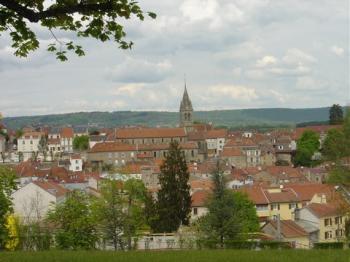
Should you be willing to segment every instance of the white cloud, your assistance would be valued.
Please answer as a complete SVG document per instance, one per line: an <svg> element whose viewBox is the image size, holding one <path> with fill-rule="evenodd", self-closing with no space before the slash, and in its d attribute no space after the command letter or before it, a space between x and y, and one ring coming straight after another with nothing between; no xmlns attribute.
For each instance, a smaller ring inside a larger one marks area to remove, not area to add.
<svg viewBox="0 0 350 262"><path fill-rule="evenodd" d="M168 60L164 60L157 62L151 62L147 60L139 60L131 58L127 58L123 63L115 67L107 69L107 74L111 80L112 79L117 82L130 83L151 83L158 82L169 76L172 70L172 63Z"/></svg>
<svg viewBox="0 0 350 262"><path fill-rule="evenodd" d="M257 67L264 67L272 65L275 65L277 62L277 58L273 56L269 55L265 56L257 61L256 64Z"/></svg>
<svg viewBox="0 0 350 262"><path fill-rule="evenodd" d="M208 88L208 89L210 96L219 97L222 99L228 98L228 97L235 100L242 100L246 102L248 101L249 102L254 100L258 98L256 91L254 88L247 87L243 86L229 85L216 85Z"/></svg>
<svg viewBox="0 0 350 262"><path fill-rule="evenodd" d="M338 56L343 56L344 54L344 49L335 45L333 46L332 46L330 50L331 50L331 52Z"/></svg>
<svg viewBox="0 0 350 262"><path fill-rule="evenodd" d="M129 84L123 85L119 87L117 87L114 91L113 89L112 94L117 96L122 95L126 95L130 97L132 97L138 94L145 86L145 84L141 83L133 83Z"/></svg>
<svg viewBox="0 0 350 262"><path fill-rule="evenodd" d="M288 49L285 56L282 58L283 62L289 65L297 65L307 63L313 63L317 61L313 56L301 50L296 48L291 48L293 49Z"/></svg>
<svg viewBox="0 0 350 262"><path fill-rule="evenodd" d="M188 18L191 21L198 21L206 19L210 19L214 18L217 14L216 13L217 7L218 9L218 4L216 0L185 0L180 7L180 9L184 17Z"/></svg>

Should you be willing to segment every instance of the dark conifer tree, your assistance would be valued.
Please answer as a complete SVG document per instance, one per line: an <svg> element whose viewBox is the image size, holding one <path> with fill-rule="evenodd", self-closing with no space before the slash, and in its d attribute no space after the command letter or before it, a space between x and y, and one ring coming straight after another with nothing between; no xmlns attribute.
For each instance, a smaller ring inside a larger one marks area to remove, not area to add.
<svg viewBox="0 0 350 262"><path fill-rule="evenodd" d="M343 123L343 111L342 107L338 104L333 104L329 111L329 123L332 125L340 124Z"/></svg>
<svg viewBox="0 0 350 262"><path fill-rule="evenodd" d="M154 231L161 232L172 232L177 231L180 225L188 225L190 216L191 204L190 187L188 183L189 179L189 174L184 154L181 149L178 142L174 141L170 145L169 151L161 167L161 173L159 177L161 188L158 193L158 199L156 204L158 216L158 222Z"/></svg>

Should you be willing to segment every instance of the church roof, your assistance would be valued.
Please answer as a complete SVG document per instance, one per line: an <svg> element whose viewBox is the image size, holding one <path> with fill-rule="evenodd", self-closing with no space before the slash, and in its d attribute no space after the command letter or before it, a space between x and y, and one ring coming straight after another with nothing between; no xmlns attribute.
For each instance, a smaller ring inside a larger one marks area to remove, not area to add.
<svg viewBox="0 0 350 262"><path fill-rule="evenodd" d="M180 107L180 111L184 111L187 110L193 111L193 109L192 104L187 91L186 85L185 83L185 87L183 96Z"/></svg>

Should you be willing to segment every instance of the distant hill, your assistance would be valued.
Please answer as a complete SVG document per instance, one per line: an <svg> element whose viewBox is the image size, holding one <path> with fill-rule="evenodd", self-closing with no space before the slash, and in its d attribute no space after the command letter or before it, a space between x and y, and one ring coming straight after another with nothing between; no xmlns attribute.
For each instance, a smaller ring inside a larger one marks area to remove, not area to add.
<svg viewBox="0 0 350 262"><path fill-rule="evenodd" d="M159 126L177 126L179 119L179 114L175 112L136 111L117 111L115 112L82 112L62 114L32 116L10 117L4 118L5 125L12 129L15 129L30 125L36 126L39 125L60 126L65 125L85 125L106 127L132 125ZM211 122L217 126L225 126L231 128L247 128L287 126L294 126L297 124L308 122L323 122L328 120L328 116L329 108L311 108L299 109L277 108L268 108L266 109L253 109L231 110L201 111L194 112L194 120L202 122Z"/></svg>

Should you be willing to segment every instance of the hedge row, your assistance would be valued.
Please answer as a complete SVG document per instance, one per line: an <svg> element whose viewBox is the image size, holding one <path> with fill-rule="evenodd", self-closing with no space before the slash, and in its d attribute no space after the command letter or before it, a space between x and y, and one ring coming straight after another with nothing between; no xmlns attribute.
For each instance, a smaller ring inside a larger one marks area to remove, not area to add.
<svg viewBox="0 0 350 262"><path fill-rule="evenodd" d="M330 242L326 243L315 243L314 246L315 249L343 249L344 245L344 243L342 242Z"/></svg>
<svg viewBox="0 0 350 262"><path fill-rule="evenodd" d="M230 249L287 249L292 247L287 242L265 241L242 241L228 240L224 241L223 246L220 242L211 240L202 240L197 242L197 246L200 248L219 249L217 248Z"/></svg>

